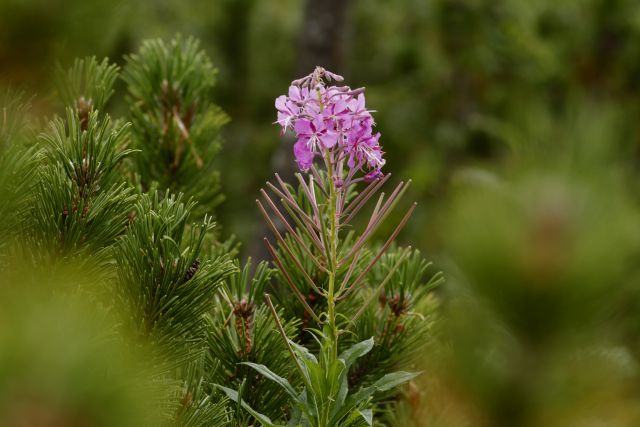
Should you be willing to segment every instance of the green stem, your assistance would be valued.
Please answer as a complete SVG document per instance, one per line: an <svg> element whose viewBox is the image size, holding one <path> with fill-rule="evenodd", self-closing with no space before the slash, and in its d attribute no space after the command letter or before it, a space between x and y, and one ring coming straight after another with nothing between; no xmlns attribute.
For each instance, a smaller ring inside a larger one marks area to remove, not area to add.
<svg viewBox="0 0 640 427"><path fill-rule="evenodd" d="M337 205L336 200L337 196L333 178L333 165L328 150L325 153L328 163L329 212L328 213L330 221L329 222L329 282L327 295L328 311L328 323L330 335L331 357L333 361L337 358L338 334L336 324L335 301L335 285L337 265Z"/></svg>

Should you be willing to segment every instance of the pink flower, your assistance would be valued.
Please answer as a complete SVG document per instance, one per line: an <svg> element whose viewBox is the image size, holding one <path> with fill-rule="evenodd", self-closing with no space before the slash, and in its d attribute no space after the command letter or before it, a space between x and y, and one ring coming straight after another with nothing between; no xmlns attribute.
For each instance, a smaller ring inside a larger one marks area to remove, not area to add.
<svg viewBox="0 0 640 427"><path fill-rule="evenodd" d="M352 98L349 103L349 108L351 112L355 115L361 115L367 113L368 113L365 106L365 97L363 93L362 93L357 96L357 98Z"/></svg>
<svg viewBox="0 0 640 427"><path fill-rule="evenodd" d="M309 90L305 88L303 89L292 85L289 89L288 96L282 95L275 99L275 106L278 112L277 117L277 123L281 125L283 128L282 132L285 133L291 126L300 113L304 104L309 99Z"/></svg>
<svg viewBox="0 0 640 427"><path fill-rule="evenodd" d="M293 122L299 111L295 104L291 101L284 95L283 95L275 99L275 106L277 110L277 123L283 127L282 133L286 132Z"/></svg>
<svg viewBox="0 0 640 427"><path fill-rule="evenodd" d="M322 117L316 117L312 120L304 119L297 120L295 124L295 131L300 140L305 140L310 149L314 151L319 148L324 148L328 149L333 147L336 143L337 139L334 131L326 127Z"/></svg>
<svg viewBox="0 0 640 427"><path fill-rule="evenodd" d="M365 180L374 180L382 176L381 168L385 165L382 148L379 143L380 133L373 133L374 121L370 111L366 109L364 88L353 90L347 86L326 86L325 81L341 81L343 78L318 67L314 72L308 76L293 82L289 88L288 95L279 96L275 102L278 118L277 122L282 128L283 133L292 128L298 139L294 145L294 155L299 168L304 171L310 168L316 155L324 157L327 151L333 160L340 163L345 158L351 171L346 175L352 177L355 172L363 171Z"/></svg>
<svg viewBox="0 0 640 427"><path fill-rule="evenodd" d="M313 151L308 147L307 141L300 139L294 145L294 155L299 168L304 171L308 170L311 166L315 155Z"/></svg>
<svg viewBox="0 0 640 427"><path fill-rule="evenodd" d="M384 176L380 170L375 169L370 172L366 175L364 177L364 181L367 182L372 182L382 178Z"/></svg>

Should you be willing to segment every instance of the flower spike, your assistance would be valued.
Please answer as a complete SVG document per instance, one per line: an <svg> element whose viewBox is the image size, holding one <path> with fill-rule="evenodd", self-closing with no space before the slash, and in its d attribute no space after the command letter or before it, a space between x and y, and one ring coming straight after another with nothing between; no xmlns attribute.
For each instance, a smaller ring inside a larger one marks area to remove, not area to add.
<svg viewBox="0 0 640 427"><path fill-rule="evenodd" d="M289 89L288 95L282 95L276 99L277 118L276 123L280 125L283 133L293 130L297 139L293 149L296 162L300 170L305 171L311 170L318 182L319 177L313 166L315 158L319 156L324 160L325 164L345 162L350 171L361 171L365 174L361 179L367 182L375 182L383 177L381 170L385 163L384 154L379 143L380 133L372 132L375 125L371 112L365 105L364 87L353 90L347 86L327 86L325 82L342 81L341 77L318 66L310 75L293 82ZM352 183L348 181L342 184L346 186ZM340 173L335 176L340 179ZM346 175L353 176L353 172Z"/></svg>

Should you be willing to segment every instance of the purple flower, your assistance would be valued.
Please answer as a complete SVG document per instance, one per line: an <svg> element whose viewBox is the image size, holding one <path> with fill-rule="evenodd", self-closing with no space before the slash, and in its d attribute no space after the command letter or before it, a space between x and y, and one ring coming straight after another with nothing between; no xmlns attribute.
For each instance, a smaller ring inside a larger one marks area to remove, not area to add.
<svg viewBox="0 0 640 427"><path fill-rule="evenodd" d="M297 112L295 106L285 95L276 98L275 105L277 112L277 123L283 127L282 133L285 133L291 125L295 119Z"/></svg>
<svg viewBox="0 0 640 427"><path fill-rule="evenodd" d="M285 133L292 125L299 115L302 109L302 107L309 97L309 90L305 88L303 89L292 85L289 89L288 96L282 95L275 99L275 106L278 112L277 117L277 123L281 125L283 129L281 133Z"/></svg>
<svg viewBox="0 0 640 427"><path fill-rule="evenodd" d="M307 141L300 139L294 145L293 149L295 158L299 168L304 171L308 170L311 166L315 155L313 151L308 147Z"/></svg>
<svg viewBox="0 0 640 427"><path fill-rule="evenodd" d="M309 91L306 87L302 89L297 86L293 85L291 85L288 92L289 98L290 99L295 102L302 102L306 100L309 95Z"/></svg>
<svg viewBox="0 0 640 427"><path fill-rule="evenodd" d="M380 133L376 133L376 134L366 139L363 143L358 146L358 149L363 159L370 168L375 169L379 169L385 164L385 160L383 158L383 153L380 145L379 144Z"/></svg>
<svg viewBox="0 0 640 427"><path fill-rule="evenodd" d="M347 142L347 146L345 149L349 156L348 162L348 166L352 168L367 165L373 168L379 168L384 164L378 142L381 134L372 135L372 120L366 119L361 121L352 128ZM373 151L380 151L379 155Z"/></svg>
<svg viewBox="0 0 640 427"><path fill-rule="evenodd" d="M363 171L365 180L374 180L382 176L381 168L385 165L382 148L379 143L380 133L373 133L374 121L370 111L366 107L363 88L353 90L347 86L326 86L325 81L341 81L343 78L318 67L313 73L292 83L286 95L279 96L275 102L278 117L277 122L282 128L283 133L292 128L298 139L294 145L294 155L299 168L306 171L311 166L316 155L324 157L326 162L336 162L336 166L342 168L344 159L350 170L345 176L353 177L356 172Z"/></svg>
<svg viewBox="0 0 640 427"><path fill-rule="evenodd" d="M324 123L327 128L332 130L335 134L342 134L349 130L352 120L352 118L346 102L338 98L335 102L331 103L325 107L323 114Z"/></svg>
<svg viewBox="0 0 640 427"><path fill-rule="evenodd" d="M322 117L317 117L312 120L302 119L297 120L295 124L295 131L300 140L305 140L310 149L314 151L319 148L323 148L328 149L333 147L337 141L337 137L334 131L326 127Z"/></svg>
<svg viewBox="0 0 640 427"><path fill-rule="evenodd" d="M349 103L349 108L353 114L357 115L361 115L367 113L368 115L368 111L366 110L365 103L365 97L363 93L362 93L357 96L357 98L352 98Z"/></svg>
<svg viewBox="0 0 640 427"><path fill-rule="evenodd" d="M363 177L365 178L363 178L365 182L372 182L382 178L385 175L379 170L375 169L370 172Z"/></svg>

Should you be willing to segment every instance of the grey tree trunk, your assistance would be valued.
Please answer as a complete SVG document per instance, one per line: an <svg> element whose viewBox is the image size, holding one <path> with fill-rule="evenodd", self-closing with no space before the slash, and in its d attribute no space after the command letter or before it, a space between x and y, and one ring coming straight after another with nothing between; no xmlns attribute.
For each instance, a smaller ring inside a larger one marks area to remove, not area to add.
<svg viewBox="0 0 640 427"><path fill-rule="evenodd" d="M342 74L344 70L344 62L348 25L348 15L350 0L306 0L304 8L304 18L300 29L298 59L295 76L292 76L291 80L302 77L312 72L316 66L321 66L338 74ZM293 140L279 145L272 159L272 167L284 178L290 182L295 172L295 164L292 158L292 150Z"/></svg>
<svg viewBox="0 0 640 427"><path fill-rule="evenodd" d="M339 74L343 71L347 25L347 17L350 0L306 0L305 4L303 25L301 29L300 37L298 71L299 76L308 74L318 65Z"/></svg>

